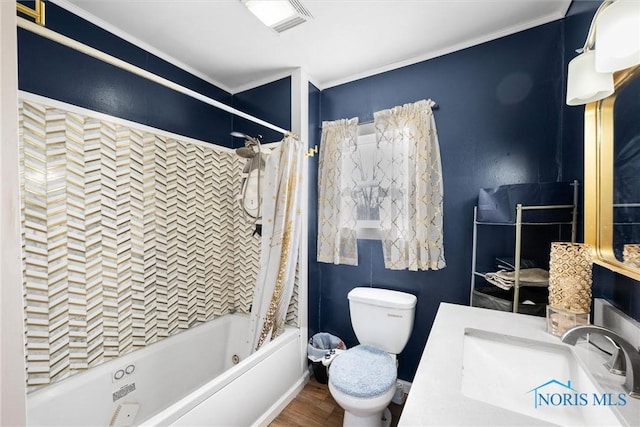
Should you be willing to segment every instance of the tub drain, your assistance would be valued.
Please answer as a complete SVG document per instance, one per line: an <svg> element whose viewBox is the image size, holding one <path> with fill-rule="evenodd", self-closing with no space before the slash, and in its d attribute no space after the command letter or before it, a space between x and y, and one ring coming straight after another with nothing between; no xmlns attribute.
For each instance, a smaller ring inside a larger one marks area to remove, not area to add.
<svg viewBox="0 0 640 427"><path fill-rule="evenodd" d="M240 357L236 354L235 353L232 357L232 361L234 365L239 363L240 361Z"/></svg>

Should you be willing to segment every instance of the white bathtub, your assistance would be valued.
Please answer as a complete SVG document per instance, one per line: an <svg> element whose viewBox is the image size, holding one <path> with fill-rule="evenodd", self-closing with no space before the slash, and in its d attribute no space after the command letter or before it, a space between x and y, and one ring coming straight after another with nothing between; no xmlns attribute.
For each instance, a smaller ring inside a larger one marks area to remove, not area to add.
<svg viewBox="0 0 640 427"><path fill-rule="evenodd" d="M248 316L235 314L224 316L191 329L32 393L27 396L28 425L103 426L109 425L116 410L123 404L134 403L139 405L137 414L129 422L133 425L197 425L244 426L267 423L291 399L304 384L306 373L303 369L299 329L288 327L283 334L250 356L242 355L243 345L248 329ZM234 365L234 355L239 356L240 362ZM122 405L121 412L128 406Z"/></svg>

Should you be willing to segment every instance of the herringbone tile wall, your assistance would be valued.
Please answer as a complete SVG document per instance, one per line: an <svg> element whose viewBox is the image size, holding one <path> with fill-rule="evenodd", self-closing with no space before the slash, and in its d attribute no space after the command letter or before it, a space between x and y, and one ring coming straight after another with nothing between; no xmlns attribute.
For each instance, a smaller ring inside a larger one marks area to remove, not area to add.
<svg viewBox="0 0 640 427"><path fill-rule="evenodd" d="M235 154L218 148L181 141L32 102L21 101L20 109L23 258L27 371L27 383L30 390L49 384L231 311L249 312L255 280L259 267L260 238L252 236L253 228L242 216L237 199L243 162ZM290 322L296 323L297 296L293 297Z"/></svg>

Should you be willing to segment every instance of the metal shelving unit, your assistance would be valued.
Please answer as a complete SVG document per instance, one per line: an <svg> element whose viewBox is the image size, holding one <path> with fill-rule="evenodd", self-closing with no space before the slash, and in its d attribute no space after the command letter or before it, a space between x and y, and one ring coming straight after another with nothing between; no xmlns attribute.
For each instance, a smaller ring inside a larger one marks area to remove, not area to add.
<svg viewBox="0 0 640 427"><path fill-rule="evenodd" d="M550 205L530 206L519 204L516 205L516 213L515 222L504 223L492 222L482 222L477 220L477 206L474 207L473 225L472 268L470 294L470 305L473 306L474 291L476 288L476 277L484 277L484 273L477 271L477 258L478 226L505 226L514 227L515 231L514 270L514 285L513 312L517 314L519 306L520 284L521 256L522 238L522 227L527 226L571 226L571 242L576 242L577 224L578 184L575 180L571 185L574 187L573 204L569 205ZM556 210L562 209L567 210L571 209L571 221L545 222L523 222L523 213L527 211Z"/></svg>

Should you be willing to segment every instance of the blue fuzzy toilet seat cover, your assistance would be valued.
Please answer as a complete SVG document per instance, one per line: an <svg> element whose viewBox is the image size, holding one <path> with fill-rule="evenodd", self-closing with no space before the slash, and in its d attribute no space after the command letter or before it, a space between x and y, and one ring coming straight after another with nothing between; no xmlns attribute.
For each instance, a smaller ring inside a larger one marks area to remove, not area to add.
<svg viewBox="0 0 640 427"><path fill-rule="evenodd" d="M386 352L370 345L359 345L341 354L331 363L329 371L329 380L334 387L345 394L358 398L371 398L376 397L386 392L395 385L397 377L397 369L394 359Z"/></svg>

